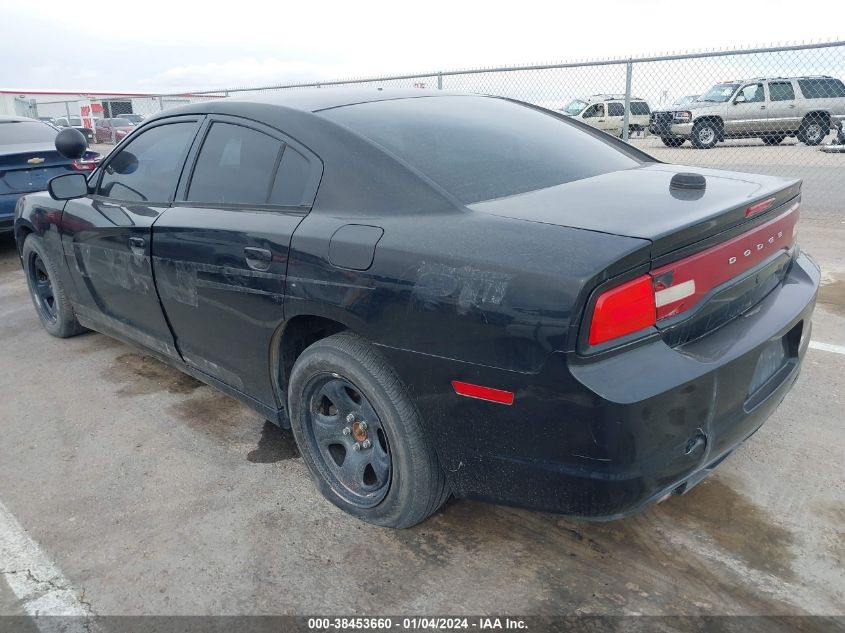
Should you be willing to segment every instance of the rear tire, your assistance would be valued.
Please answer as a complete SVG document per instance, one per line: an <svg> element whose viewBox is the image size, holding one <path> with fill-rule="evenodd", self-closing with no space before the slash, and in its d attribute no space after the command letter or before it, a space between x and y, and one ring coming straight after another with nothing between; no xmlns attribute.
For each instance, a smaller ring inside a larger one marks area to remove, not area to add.
<svg viewBox="0 0 845 633"><path fill-rule="evenodd" d="M43 326L48 333L59 338L67 338L87 331L77 320L54 263L47 254L43 239L39 235L31 234L25 239L22 250L22 257L25 275L36 312Z"/></svg>
<svg viewBox="0 0 845 633"><path fill-rule="evenodd" d="M708 120L695 122L692 130L691 139L693 146L699 149L709 149L715 146L719 140L720 130L715 122Z"/></svg>
<svg viewBox="0 0 845 633"><path fill-rule="evenodd" d="M798 139L806 145L811 146L816 146L820 144L828 134L830 127L829 119L825 115L814 114L806 116L798 131Z"/></svg>
<svg viewBox="0 0 845 633"><path fill-rule="evenodd" d="M393 528L407 528L425 520L443 504L450 494L436 454L425 432L422 420L404 385L376 348L354 334L343 332L315 342L298 357L291 372L288 394L291 425L300 451L317 487L326 499L349 514L370 523Z"/></svg>
<svg viewBox="0 0 845 633"><path fill-rule="evenodd" d="M661 137L661 141L668 147L673 147L673 148L682 146L685 143L686 139L682 137L667 137L663 136L665 137Z"/></svg>
<svg viewBox="0 0 845 633"><path fill-rule="evenodd" d="M778 145L786 138L785 135L781 135L775 134L777 135L770 135L762 136L761 139L763 143L770 146L774 146Z"/></svg>

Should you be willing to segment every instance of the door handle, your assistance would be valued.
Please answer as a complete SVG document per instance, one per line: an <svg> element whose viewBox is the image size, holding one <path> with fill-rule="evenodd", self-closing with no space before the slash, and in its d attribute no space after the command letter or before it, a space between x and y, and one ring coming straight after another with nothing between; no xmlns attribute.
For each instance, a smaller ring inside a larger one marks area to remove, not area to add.
<svg viewBox="0 0 845 633"><path fill-rule="evenodd" d="M251 247L244 247L244 254L247 265L252 269L259 271L265 271L269 269L272 261L272 254L270 250L261 248Z"/></svg>
<svg viewBox="0 0 845 633"><path fill-rule="evenodd" d="M145 250L145 239L140 237L130 237L129 242L130 248L133 253L137 255L143 255Z"/></svg>
<svg viewBox="0 0 845 633"><path fill-rule="evenodd" d="M791 109L797 108L796 107L796 105L794 104L790 104L787 106Z"/></svg>
<svg viewBox="0 0 845 633"><path fill-rule="evenodd" d="M766 106L765 105L761 105L760 108L762 110L766 109Z"/></svg>

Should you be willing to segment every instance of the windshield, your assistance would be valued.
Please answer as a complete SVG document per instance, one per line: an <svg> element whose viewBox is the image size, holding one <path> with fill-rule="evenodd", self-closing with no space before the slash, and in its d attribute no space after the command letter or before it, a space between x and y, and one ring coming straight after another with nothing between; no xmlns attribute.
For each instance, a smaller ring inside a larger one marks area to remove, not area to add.
<svg viewBox="0 0 845 633"><path fill-rule="evenodd" d="M0 124L0 145L4 145L38 143L53 143L58 132L52 127L42 122L34 121L23 121L21 122L7 122Z"/></svg>
<svg viewBox="0 0 845 633"><path fill-rule="evenodd" d="M561 110L564 112L571 115L577 115L587 107L588 103L577 99L573 100L566 106Z"/></svg>
<svg viewBox="0 0 845 633"><path fill-rule="evenodd" d="M82 124L81 118L72 116L71 118L70 116L70 125L75 126L81 126Z"/></svg>
<svg viewBox="0 0 845 633"><path fill-rule="evenodd" d="M128 119L124 118L114 118L109 121L113 127L129 127L133 125Z"/></svg>
<svg viewBox="0 0 845 633"><path fill-rule="evenodd" d="M697 99L699 95L689 95L682 97L678 98L672 105L678 107L682 107L687 105L691 103Z"/></svg>
<svg viewBox="0 0 845 633"><path fill-rule="evenodd" d="M727 102L740 85L739 83L725 83L723 84L718 84L709 89L707 92L696 100L700 102Z"/></svg>
<svg viewBox="0 0 845 633"><path fill-rule="evenodd" d="M544 111L496 98L482 97L432 97L388 100L346 106L323 111L321 115L351 129L392 153L465 204L509 196L638 166L639 162L600 135L584 131L564 118Z"/></svg>

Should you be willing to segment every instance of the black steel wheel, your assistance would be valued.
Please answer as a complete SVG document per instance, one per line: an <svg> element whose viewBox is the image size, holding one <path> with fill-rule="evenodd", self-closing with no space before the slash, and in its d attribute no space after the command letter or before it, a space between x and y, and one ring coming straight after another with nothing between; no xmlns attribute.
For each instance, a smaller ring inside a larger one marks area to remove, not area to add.
<svg viewBox="0 0 845 633"><path fill-rule="evenodd" d="M32 297L40 318L45 321L55 323L57 319L57 312L55 292L46 265L38 253L32 252L28 260L27 272L32 290Z"/></svg>
<svg viewBox="0 0 845 633"><path fill-rule="evenodd" d="M304 461L322 495L341 509L365 521L386 527L403 528L415 525L434 513L445 501L450 493L431 440L419 413L406 388L394 370L375 347L353 333L343 332L317 341L304 350L296 360L290 373L288 388L288 403L291 427Z"/></svg>
<svg viewBox="0 0 845 633"><path fill-rule="evenodd" d="M33 233L25 239L21 252L25 275L36 312L44 328L52 335L62 338L73 336L86 331L77 321L71 303L67 297L55 267L47 253L43 239Z"/></svg>
<svg viewBox="0 0 845 633"><path fill-rule="evenodd" d="M305 388L305 399L308 405L304 412L307 439L311 444L310 450L321 462L321 469L331 477L333 487L344 500L361 508L369 508L382 501L390 486L391 460L387 435L377 413L361 390L348 380L335 374L315 375Z"/></svg>
<svg viewBox="0 0 845 633"><path fill-rule="evenodd" d="M661 137L661 141L668 147L680 147L685 143L686 139L683 137L663 136L665 137Z"/></svg>

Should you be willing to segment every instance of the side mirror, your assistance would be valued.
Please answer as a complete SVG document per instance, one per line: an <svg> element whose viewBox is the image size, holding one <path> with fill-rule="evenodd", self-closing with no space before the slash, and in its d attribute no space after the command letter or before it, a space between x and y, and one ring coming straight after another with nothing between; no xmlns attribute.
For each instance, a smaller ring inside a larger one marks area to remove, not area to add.
<svg viewBox="0 0 845 633"><path fill-rule="evenodd" d="M65 157L71 159L77 159L82 158L87 148L87 141L82 132L73 128L66 128L57 134L55 141L56 150Z"/></svg>
<svg viewBox="0 0 845 633"><path fill-rule="evenodd" d="M81 174L68 174L57 176L51 179L48 184L48 191L51 197L56 200L69 200L86 196L88 193L88 186L86 177Z"/></svg>
<svg viewBox="0 0 845 633"><path fill-rule="evenodd" d="M744 95L740 94L734 100L734 104L746 103L746 99Z"/></svg>

